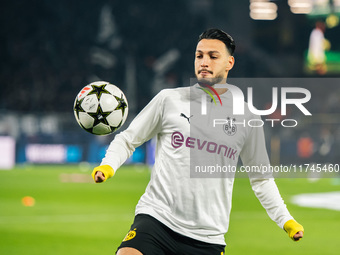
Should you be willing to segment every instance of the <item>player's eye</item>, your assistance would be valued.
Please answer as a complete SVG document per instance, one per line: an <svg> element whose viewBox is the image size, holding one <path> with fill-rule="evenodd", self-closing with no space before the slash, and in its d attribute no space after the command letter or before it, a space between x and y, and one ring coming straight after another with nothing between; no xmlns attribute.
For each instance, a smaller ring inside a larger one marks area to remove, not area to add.
<svg viewBox="0 0 340 255"><path fill-rule="evenodd" d="M218 57L213 55L209 57L212 59L217 59Z"/></svg>
<svg viewBox="0 0 340 255"><path fill-rule="evenodd" d="M204 57L201 55L196 55L196 58L200 59Z"/></svg>

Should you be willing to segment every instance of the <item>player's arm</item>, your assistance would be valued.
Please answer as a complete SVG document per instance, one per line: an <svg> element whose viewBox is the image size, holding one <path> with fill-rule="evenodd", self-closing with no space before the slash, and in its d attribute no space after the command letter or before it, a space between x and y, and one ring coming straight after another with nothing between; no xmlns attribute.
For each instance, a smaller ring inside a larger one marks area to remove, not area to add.
<svg viewBox="0 0 340 255"><path fill-rule="evenodd" d="M268 215L271 219L277 223L277 225L285 230L290 238L295 241L299 241L303 237L304 229L302 225L295 221L289 212L280 194L277 186L273 178L263 178L265 179L257 178L250 178L250 182L252 186L253 191L263 207L264 207Z"/></svg>
<svg viewBox="0 0 340 255"><path fill-rule="evenodd" d="M271 219L276 222L278 226L285 230L288 233L289 237L296 241L300 240L303 236L304 231L302 226L296 222L290 214L280 194L277 186L272 175L268 172L256 172L254 173L248 173L250 181L253 191ZM269 158L266 150L264 133L262 127L252 127L248 134L248 137L240 154L243 164L250 166L269 166Z"/></svg>
<svg viewBox="0 0 340 255"><path fill-rule="evenodd" d="M160 131L162 118L164 91L162 91L154 97L149 103L134 119L126 130L115 136L115 139L111 143L100 165L93 170L92 174L93 180L97 183L103 182L114 175L116 170L130 157L135 150L135 148L139 146L153 137Z"/></svg>

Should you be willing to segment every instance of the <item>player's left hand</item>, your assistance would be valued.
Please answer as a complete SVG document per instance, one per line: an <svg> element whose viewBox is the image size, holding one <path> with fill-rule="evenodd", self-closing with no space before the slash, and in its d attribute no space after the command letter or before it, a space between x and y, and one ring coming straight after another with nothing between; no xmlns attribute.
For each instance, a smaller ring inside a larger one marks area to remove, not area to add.
<svg viewBox="0 0 340 255"><path fill-rule="evenodd" d="M293 235L294 241L298 241L302 238L304 233L301 231L297 232L294 236Z"/></svg>
<svg viewBox="0 0 340 255"><path fill-rule="evenodd" d="M292 219L293 220L288 220L284 225L284 229L288 234L291 239L295 241L299 241L303 236L304 234L304 230L303 226L294 220Z"/></svg>

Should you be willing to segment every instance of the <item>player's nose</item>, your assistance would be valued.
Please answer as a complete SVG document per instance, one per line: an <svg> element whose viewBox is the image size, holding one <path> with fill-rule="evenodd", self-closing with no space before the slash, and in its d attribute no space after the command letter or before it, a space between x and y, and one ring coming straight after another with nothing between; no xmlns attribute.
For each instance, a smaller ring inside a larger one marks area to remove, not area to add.
<svg viewBox="0 0 340 255"><path fill-rule="evenodd" d="M203 67L208 67L209 65L209 58L205 56L201 59L201 61L200 66Z"/></svg>

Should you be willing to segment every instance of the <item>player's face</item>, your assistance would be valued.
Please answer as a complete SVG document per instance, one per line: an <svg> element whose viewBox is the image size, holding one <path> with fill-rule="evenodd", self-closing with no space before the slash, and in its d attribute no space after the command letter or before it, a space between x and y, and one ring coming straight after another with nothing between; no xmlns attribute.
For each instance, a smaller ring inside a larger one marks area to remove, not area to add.
<svg viewBox="0 0 340 255"><path fill-rule="evenodd" d="M199 82L211 84L225 83L229 70L233 68L234 63L234 59L229 53L225 45L222 41L215 39L202 39L197 45L195 56L195 73L197 78Z"/></svg>

